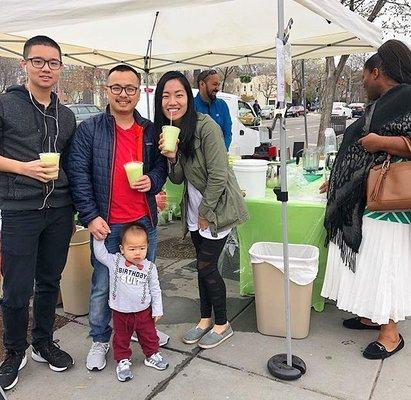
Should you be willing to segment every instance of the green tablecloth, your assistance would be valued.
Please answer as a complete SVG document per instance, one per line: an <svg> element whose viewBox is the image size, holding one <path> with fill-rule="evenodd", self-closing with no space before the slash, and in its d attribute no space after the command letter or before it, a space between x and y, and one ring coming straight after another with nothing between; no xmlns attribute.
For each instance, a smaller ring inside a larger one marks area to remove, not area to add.
<svg viewBox="0 0 411 400"><path fill-rule="evenodd" d="M324 307L324 300L320 295L322 285L324 277L327 257L327 250L324 246L325 234L323 223L325 208L324 195L318 196L318 188L324 181L323 177L312 182L308 182L303 176L301 166L289 165L288 170L289 192L290 201L288 203L288 234L290 243L301 243L314 245L320 248L319 271L313 286L312 304L316 311L322 311ZM253 295L254 291L252 271L248 252L253 243L264 241L282 242L281 217L281 203L276 200L271 189L266 189L266 199L246 199L247 208L250 214L250 220L237 228L240 251L240 295ZM174 217L180 217L180 203L183 189L183 185L174 185L168 179L165 186L167 194L168 206L172 208Z"/></svg>
<svg viewBox="0 0 411 400"><path fill-rule="evenodd" d="M288 233L289 243L300 244L310 244L318 247L320 251L318 274L313 286L312 304L316 311L324 311L324 300L320 294L324 278L327 256L327 250L324 246L324 242L326 233L323 224L325 209L325 200L324 195L318 195L318 188L324 181L323 177L313 182L307 182L304 178L300 167L292 166L289 169L288 179L290 183L289 188L289 200L287 209L288 215ZM247 208L251 219L237 228L240 251L240 294L245 295L254 295L253 275L248 251L255 242L282 242L281 207L281 203L276 200L272 189L266 189L266 199L246 199Z"/></svg>
<svg viewBox="0 0 411 400"><path fill-rule="evenodd" d="M182 197L184 186L183 184L178 185L174 184L168 179L167 180L164 189L166 191L167 197L167 208L169 209L171 208L173 212L173 217L178 218L182 217L181 216L180 204Z"/></svg>

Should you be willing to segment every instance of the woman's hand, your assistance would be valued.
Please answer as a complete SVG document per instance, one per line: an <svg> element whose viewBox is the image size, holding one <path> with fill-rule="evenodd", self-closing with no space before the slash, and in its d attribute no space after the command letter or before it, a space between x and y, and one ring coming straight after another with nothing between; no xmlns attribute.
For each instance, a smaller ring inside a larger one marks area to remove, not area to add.
<svg viewBox="0 0 411 400"><path fill-rule="evenodd" d="M199 217L198 220L198 226L199 230L203 231L207 229L209 227L209 223L205 218Z"/></svg>
<svg viewBox="0 0 411 400"><path fill-rule="evenodd" d="M329 180L325 181L319 188L319 190L320 194L328 192L329 186Z"/></svg>
<svg viewBox="0 0 411 400"><path fill-rule="evenodd" d="M362 138L358 141L368 152L373 154L374 153L382 151L385 151L385 142L387 138L379 135L375 133L369 133L369 134Z"/></svg>
<svg viewBox="0 0 411 400"><path fill-rule="evenodd" d="M164 148L164 142L163 133L161 133L160 136L159 145L159 149L162 155L163 155L168 158L171 162L176 162L177 152L179 141L180 140L177 140L176 151L174 152L165 151Z"/></svg>
<svg viewBox="0 0 411 400"><path fill-rule="evenodd" d="M160 320L162 316L155 316L154 318L153 316L154 322L156 325Z"/></svg>
<svg viewBox="0 0 411 400"><path fill-rule="evenodd" d="M142 175L136 182L130 185L131 189L135 189L141 192L148 192L151 188L151 179L146 175Z"/></svg>

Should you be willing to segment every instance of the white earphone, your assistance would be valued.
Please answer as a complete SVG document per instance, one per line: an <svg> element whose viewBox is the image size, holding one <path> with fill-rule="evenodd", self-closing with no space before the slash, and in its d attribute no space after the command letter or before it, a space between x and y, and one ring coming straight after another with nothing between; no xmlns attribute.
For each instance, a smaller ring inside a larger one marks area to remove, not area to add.
<svg viewBox="0 0 411 400"><path fill-rule="evenodd" d="M45 131L44 138L48 137L48 132L46 120L46 117L51 118L55 121L56 127L56 133L55 138L53 143L54 151L55 152L57 152L57 141L60 133L59 128L58 113L58 109L59 103L58 96L56 96L56 117L49 115L44 112L35 104L31 91L29 89L29 95L32 105L43 115L44 119L44 125ZM43 210L46 205L47 200L54 190L55 188L55 183L53 179L52 182L52 187L51 189L45 197L42 206L38 209ZM25 69L26 71L26 67L25 65Z"/></svg>

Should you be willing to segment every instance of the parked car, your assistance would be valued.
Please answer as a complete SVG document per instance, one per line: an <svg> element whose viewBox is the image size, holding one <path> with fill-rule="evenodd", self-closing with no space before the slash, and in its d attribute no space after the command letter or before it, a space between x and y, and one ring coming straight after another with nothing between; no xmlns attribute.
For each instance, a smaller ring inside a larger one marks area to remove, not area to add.
<svg viewBox="0 0 411 400"><path fill-rule="evenodd" d="M351 108L348 107L346 103L342 102L334 102L333 105L332 111L332 115L339 116L344 116L351 120L352 117L352 112Z"/></svg>
<svg viewBox="0 0 411 400"><path fill-rule="evenodd" d="M260 113L260 117L264 119L272 119L274 118L275 110L274 106L270 105L267 105L262 107Z"/></svg>
<svg viewBox="0 0 411 400"><path fill-rule="evenodd" d="M291 106L291 107L287 109L285 117L297 117L303 115L304 115L304 107L302 106Z"/></svg>
<svg viewBox="0 0 411 400"><path fill-rule="evenodd" d="M67 104L66 106L71 110L72 110L75 115L77 125L84 120L85 120L94 115L98 114L102 112L98 107L92 104Z"/></svg>
<svg viewBox="0 0 411 400"><path fill-rule="evenodd" d="M365 103L352 103L347 107L351 108L353 117L360 117L364 115L365 111Z"/></svg>

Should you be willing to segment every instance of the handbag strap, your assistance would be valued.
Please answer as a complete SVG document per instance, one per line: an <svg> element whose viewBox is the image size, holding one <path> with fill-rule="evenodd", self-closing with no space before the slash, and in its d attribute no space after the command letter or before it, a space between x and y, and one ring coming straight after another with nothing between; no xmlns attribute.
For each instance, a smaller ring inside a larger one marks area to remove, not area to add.
<svg viewBox="0 0 411 400"><path fill-rule="evenodd" d="M410 154L411 154L411 139L407 137L401 136L404 141L405 142Z"/></svg>

